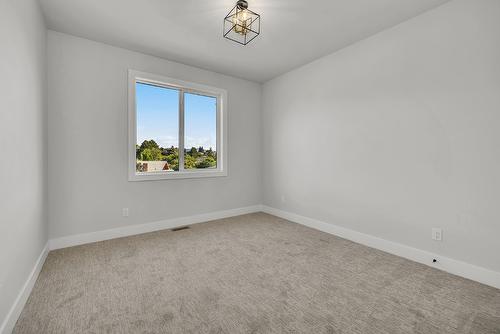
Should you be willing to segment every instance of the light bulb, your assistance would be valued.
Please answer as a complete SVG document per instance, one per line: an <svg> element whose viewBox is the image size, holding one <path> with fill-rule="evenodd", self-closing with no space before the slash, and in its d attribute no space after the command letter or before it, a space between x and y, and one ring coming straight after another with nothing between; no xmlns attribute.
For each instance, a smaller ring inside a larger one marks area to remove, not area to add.
<svg viewBox="0 0 500 334"><path fill-rule="evenodd" d="M248 18L248 15L245 9L243 9L237 8L236 13L237 14L233 15L232 21L234 25L234 31L242 35L246 35L248 31L248 29L247 29L251 22L251 18Z"/></svg>

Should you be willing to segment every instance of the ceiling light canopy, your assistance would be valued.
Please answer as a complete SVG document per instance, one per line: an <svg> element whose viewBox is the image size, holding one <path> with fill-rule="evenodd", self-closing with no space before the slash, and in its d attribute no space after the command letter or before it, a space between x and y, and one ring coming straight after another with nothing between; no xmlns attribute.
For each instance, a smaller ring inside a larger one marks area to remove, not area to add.
<svg viewBox="0 0 500 334"><path fill-rule="evenodd" d="M226 38L243 45L247 44L260 34L260 15L248 9L248 4L246 0L238 0L235 6L224 19L224 29L223 36Z"/></svg>

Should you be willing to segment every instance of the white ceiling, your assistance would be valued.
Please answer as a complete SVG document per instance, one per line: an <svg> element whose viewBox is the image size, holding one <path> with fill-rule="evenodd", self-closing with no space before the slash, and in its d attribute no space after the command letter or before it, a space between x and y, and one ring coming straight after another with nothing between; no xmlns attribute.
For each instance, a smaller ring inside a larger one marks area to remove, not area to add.
<svg viewBox="0 0 500 334"><path fill-rule="evenodd" d="M236 2L232 0L40 0L50 29L141 52L237 77L263 82L303 64L344 47L444 3L449 0L271 0L248 0L250 9L261 14L261 35L245 47L222 38L222 20Z"/></svg>

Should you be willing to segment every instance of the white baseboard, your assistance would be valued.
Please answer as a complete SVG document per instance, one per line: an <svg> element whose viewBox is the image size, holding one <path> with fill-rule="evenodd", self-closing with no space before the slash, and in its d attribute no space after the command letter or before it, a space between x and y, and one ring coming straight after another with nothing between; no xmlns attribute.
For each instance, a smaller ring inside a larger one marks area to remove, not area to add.
<svg viewBox="0 0 500 334"><path fill-rule="evenodd" d="M26 303L40 272L42 268L49 251L49 244L47 243L43 249L32 270L7 315L0 327L0 334L10 334L14 328L15 325Z"/></svg>
<svg viewBox="0 0 500 334"><path fill-rule="evenodd" d="M476 281L500 289L500 272L494 271L457 260L439 255L387 240L321 221L278 209L263 205L262 211L299 224L303 225L328 233L389 253L417 262L448 272L452 274ZM431 262L434 259L438 259L436 263Z"/></svg>
<svg viewBox="0 0 500 334"><path fill-rule="evenodd" d="M145 233L199 223L235 216L262 211L262 205L251 206L208 213L184 217L163 220L149 223L127 226L94 232L72 235L49 240L50 250L52 250L95 242Z"/></svg>

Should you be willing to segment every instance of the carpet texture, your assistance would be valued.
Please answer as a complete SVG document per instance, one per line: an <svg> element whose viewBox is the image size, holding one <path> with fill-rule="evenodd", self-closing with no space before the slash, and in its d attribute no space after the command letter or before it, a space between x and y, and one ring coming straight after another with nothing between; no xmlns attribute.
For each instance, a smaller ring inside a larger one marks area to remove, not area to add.
<svg viewBox="0 0 500 334"><path fill-rule="evenodd" d="M190 229L178 231L162 231L68 248L50 252L30 297L14 329L14 333L312 333L496 333L500 333L500 290L465 279L263 213L257 213L194 225Z"/></svg>

